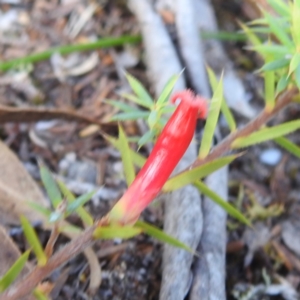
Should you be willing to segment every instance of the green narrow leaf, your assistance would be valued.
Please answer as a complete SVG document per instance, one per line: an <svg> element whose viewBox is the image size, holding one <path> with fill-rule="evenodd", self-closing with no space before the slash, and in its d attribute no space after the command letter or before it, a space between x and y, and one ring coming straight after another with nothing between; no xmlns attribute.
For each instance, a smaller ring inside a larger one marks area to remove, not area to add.
<svg viewBox="0 0 300 300"><path fill-rule="evenodd" d="M264 27L256 26L257 27L253 27L250 29L254 32L253 33L265 34L268 35L272 34L270 29L268 27Z"/></svg>
<svg viewBox="0 0 300 300"><path fill-rule="evenodd" d="M277 138L283 136L292 132L300 128L300 120L295 120L297 121L292 121L284 123L280 125L274 126L270 128L264 128L246 137L239 138L234 141L231 145L232 149L236 149L250 146L259 143Z"/></svg>
<svg viewBox="0 0 300 300"><path fill-rule="evenodd" d="M201 36L202 40L206 40L213 39L229 41L241 41L245 42L247 39L246 35L244 33L238 32L220 31L201 31Z"/></svg>
<svg viewBox="0 0 300 300"><path fill-rule="evenodd" d="M40 300L47 300L49 299L42 291L37 288L33 291L33 297L34 295L35 299Z"/></svg>
<svg viewBox="0 0 300 300"><path fill-rule="evenodd" d="M290 9L288 5L286 5L284 1L280 0L269 0L267 1L276 12L280 15L284 17L290 18L291 16Z"/></svg>
<svg viewBox="0 0 300 300"><path fill-rule="evenodd" d="M156 106L159 107L160 107L167 102L177 81L179 80L177 79L181 76L182 72L178 75L173 75L169 80L165 86L158 99L156 102Z"/></svg>
<svg viewBox="0 0 300 300"><path fill-rule="evenodd" d="M20 219L22 227L24 231L24 233L29 244L32 248L37 258L38 264L38 266L44 266L47 262L47 257L43 250L42 246L37 236L35 231L28 220L23 216L21 216Z"/></svg>
<svg viewBox="0 0 300 300"><path fill-rule="evenodd" d="M68 233L68 232L73 233L79 234L82 233L82 229L73 225L64 225L59 227L59 232Z"/></svg>
<svg viewBox="0 0 300 300"><path fill-rule="evenodd" d="M298 88L300 88L300 65L298 65L296 69L294 74L295 76L295 81Z"/></svg>
<svg viewBox="0 0 300 300"><path fill-rule="evenodd" d="M0 293L1 293L5 290L11 285L21 272L23 269L28 259L30 252L30 250L28 250L25 252L19 257L18 258L10 268L0 279Z"/></svg>
<svg viewBox="0 0 300 300"><path fill-rule="evenodd" d="M289 69L289 71L288 76L289 76L296 70L300 63L300 55L299 53L295 53L297 54L294 54L290 62Z"/></svg>
<svg viewBox="0 0 300 300"><path fill-rule="evenodd" d="M138 146L141 147L146 144L146 143L151 142L154 140L155 136L155 132L154 130L150 130L148 131L140 138L138 142Z"/></svg>
<svg viewBox="0 0 300 300"><path fill-rule="evenodd" d="M130 75L131 74L126 73L126 77L132 89L139 99L140 100L140 104L146 107L151 109L153 107L154 103L151 97L143 86L137 79Z"/></svg>
<svg viewBox="0 0 300 300"><path fill-rule="evenodd" d="M142 229L144 232L160 241L164 242L176 247L187 251L195 255L195 251L177 239L169 235L163 231L156 227L142 221L138 220L135 224L134 227Z"/></svg>
<svg viewBox="0 0 300 300"><path fill-rule="evenodd" d="M215 130L218 120L222 101L223 97L223 79L222 81L223 76L221 76L220 80L213 95L210 105L210 107L207 118L201 143L199 154L199 158L203 159L207 156L210 150L212 143Z"/></svg>
<svg viewBox="0 0 300 300"><path fill-rule="evenodd" d="M281 43L289 48L293 48L294 46L292 41L287 33L286 33L283 25L279 18L276 18L274 17L270 14L266 12L264 12L264 16L270 27L270 28L275 36L276 36Z"/></svg>
<svg viewBox="0 0 300 300"><path fill-rule="evenodd" d="M78 207L76 210L76 212L81 219L85 225L89 226L93 225L93 217L82 207ZM68 202L72 204L76 199L76 198L66 186L62 181L57 181L58 184L61 191Z"/></svg>
<svg viewBox="0 0 300 300"><path fill-rule="evenodd" d="M119 140L111 136L108 136L110 135L104 133L103 136L110 144L118 150L120 151L120 145Z"/></svg>
<svg viewBox="0 0 300 300"><path fill-rule="evenodd" d="M142 168L146 161L146 158L140 154L138 153L137 153L131 149L130 153L133 163L140 168Z"/></svg>
<svg viewBox="0 0 300 300"><path fill-rule="evenodd" d="M144 164L146 160L146 158L141 155L140 154L135 152L134 150L130 149L130 155L132 160L135 165L141 168ZM121 148L120 141L106 134L103 134L103 136L107 141L113 145L113 147L114 147L121 152Z"/></svg>
<svg viewBox="0 0 300 300"><path fill-rule="evenodd" d="M60 220L63 220L65 215L64 214L64 213L59 211L55 211L51 213L49 217L49 221L50 223L54 223Z"/></svg>
<svg viewBox="0 0 300 300"><path fill-rule="evenodd" d="M148 117L147 122L150 129L156 128L155 127L159 118L159 116L158 111L154 110L152 111L151 111Z"/></svg>
<svg viewBox="0 0 300 300"><path fill-rule="evenodd" d="M129 136L131 137L127 137L128 142L131 143L137 143L140 137L138 136Z"/></svg>
<svg viewBox="0 0 300 300"><path fill-rule="evenodd" d="M134 167L130 153L130 148L125 133L122 128L119 124L119 133L120 151L123 165L125 177L128 187L132 183L135 177L135 171Z"/></svg>
<svg viewBox="0 0 300 300"><path fill-rule="evenodd" d="M224 117L228 125L231 132L234 132L236 129L236 125L235 120L231 111L229 108L225 99L224 98L221 104L221 110Z"/></svg>
<svg viewBox="0 0 300 300"><path fill-rule="evenodd" d="M81 206L81 209L83 205L90 200L95 193L95 191L91 191L91 192L84 194L74 200L72 203L68 204L66 211L67 215L73 213L73 212L78 210Z"/></svg>
<svg viewBox="0 0 300 300"><path fill-rule="evenodd" d="M223 97L221 105L221 110L224 116L229 127L231 132L235 131L236 129L236 125L235 120L230 110L224 97ZM218 82L216 77L212 69L208 67L207 66L207 70L209 78L210 84L214 93L215 93L218 86Z"/></svg>
<svg viewBox="0 0 300 300"><path fill-rule="evenodd" d="M263 65L263 67L258 71L272 71L280 69L288 66L290 62L290 59L284 58L279 58L281 59L274 60Z"/></svg>
<svg viewBox="0 0 300 300"><path fill-rule="evenodd" d="M257 46L262 44L262 43L259 38L258 38L256 34L254 34L253 30L248 27L248 26L243 23L239 22L239 24L245 33L247 37L250 41L253 46Z"/></svg>
<svg viewBox="0 0 300 300"><path fill-rule="evenodd" d="M105 100L104 101L104 102L113 106L125 112L140 111L137 108L133 107L128 104L127 104L120 100L119 101L117 100L107 99Z"/></svg>
<svg viewBox="0 0 300 300"><path fill-rule="evenodd" d="M158 134L156 134L157 137L159 134L166 125L168 121L168 118L163 116L159 119L158 123L159 127ZM175 110L175 109L171 112L173 113Z"/></svg>
<svg viewBox="0 0 300 300"><path fill-rule="evenodd" d="M293 37L294 43L296 44L296 48L299 49L300 45L300 30L299 32L300 24L300 6L299 1L295 0L291 9L292 15L292 27L291 29Z"/></svg>
<svg viewBox="0 0 300 300"><path fill-rule="evenodd" d="M241 222L249 226L251 226L251 222L239 211L234 207L223 199L220 196L210 189L209 189L207 185L200 181L194 182L194 186L203 194L207 196L213 201L224 209L227 213Z"/></svg>
<svg viewBox="0 0 300 300"><path fill-rule="evenodd" d="M288 151L295 156L299 158L300 158L300 147L295 144L287 139L283 137L279 137L279 138L274 139L275 142L283 148Z"/></svg>
<svg viewBox="0 0 300 300"><path fill-rule="evenodd" d="M126 93L122 93L121 96L128 100L129 101L130 101L139 105L142 106L148 110L152 109L152 106L151 108L147 106L145 106L143 102L136 96L132 94Z"/></svg>
<svg viewBox="0 0 300 300"><path fill-rule="evenodd" d="M264 80L265 86L265 106L267 111L271 111L274 107L275 105L275 75L274 71L268 71L264 73L265 81Z"/></svg>
<svg viewBox="0 0 300 300"><path fill-rule="evenodd" d="M42 165L40 168L40 175L44 186L46 190L48 196L54 208L55 208L60 204L62 200L62 196L58 187L54 179L52 174L50 172L46 167Z"/></svg>
<svg viewBox="0 0 300 300"><path fill-rule="evenodd" d="M253 26L261 25L263 26L267 26L268 24L267 20L264 18L256 18L258 19L254 19L251 21L247 22L248 25ZM251 29L252 31L252 28Z"/></svg>
<svg viewBox="0 0 300 300"><path fill-rule="evenodd" d="M267 55L271 55L275 57L282 58L287 55L291 54L291 50L285 46L281 45L269 44L262 44L264 45L259 45L255 46L247 47L247 49L258 52L259 53L264 57Z"/></svg>
<svg viewBox="0 0 300 300"><path fill-rule="evenodd" d="M99 227L95 229L93 233L93 237L96 239L112 239L117 238L126 239L131 238L141 233L143 229L131 226L121 226L111 225L113 226L105 227Z"/></svg>
<svg viewBox="0 0 300 300"><path fill-rule="evenodd" d="M168 192L184 187L185 185L193 183L202 178L207 176L217 170L221 168L230 163L239 156L241 155L239 154L235 154L237 155L232 155L215 159L211 162L202 165L193 169L186 171L175 176L169 179L163 187L163 192Z"/></svg>
<svg viewBox="0 0 300 300"><path fill-rule="evenodd" d="M287 88L289 82L289 78L288 78L287 74L285 74L279 78L276 89L276 96L281 92L286 89L286 86Z"/></svg>
<svg viewBox="0 0 300 300"><path fill-rule="evenodd" d="M49 217L51 213L51 210L48 209L44 206L35 202L30 202L32 201L28 202L28 205L37 211L46 216Z"/></svg>
<svg viewBox="0 0 300 300"><path fill-rule="evenodd" d="M175 111L176 107L177 106L171 105L167 105L163 107L160 109L161 114L171 114Z"/></svg>
<svg viewBox="0 0 300 300"><path fill-rule="evenodd" d="M149 116L149 112L145 111L133 111L129 112L119 113L113 116L110 120L111 121L121 121L130 120L145 119Z"/></svg>

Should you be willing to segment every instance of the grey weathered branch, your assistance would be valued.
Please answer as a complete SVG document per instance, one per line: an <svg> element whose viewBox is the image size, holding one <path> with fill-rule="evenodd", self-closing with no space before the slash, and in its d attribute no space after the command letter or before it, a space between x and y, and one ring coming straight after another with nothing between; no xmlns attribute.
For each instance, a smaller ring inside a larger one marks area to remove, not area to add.
<svg viewBox="0 0 300 300"><path fill-rule="evenodd" d="M147 68L149 76L157 96L160 94L164 86L171 76L179 73L183 69L171 39L164 24L159 16L154 9L151 1L130 0L129 3L131 8L139 22L142 33L145 48ZM165 203L165 211L164 228L168 234L174 236L194 249L196 248L200 238L202 228L201 205L199 194L195 188L190 186L184 188L169 195L164 195ZM189 289L191 276L191 266L193 258L191 254L183 250L177 249L168 245L164 245L162 281L160 296L161 299L168 300L183 299ZM192 143L177 167L175 172L181 170L191 164L197 158L196 145ZM186 88L184 78L182 75L174 90L182 90Z"/></svg>

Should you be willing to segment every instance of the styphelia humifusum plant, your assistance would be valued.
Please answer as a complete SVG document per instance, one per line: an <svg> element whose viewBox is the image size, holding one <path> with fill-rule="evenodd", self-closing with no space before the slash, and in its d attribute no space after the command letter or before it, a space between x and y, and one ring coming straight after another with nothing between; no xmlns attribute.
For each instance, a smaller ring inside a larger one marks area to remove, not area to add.
<svg viewBox="0 0 300 300"><path fill-rule="evenodd" d="M181 101L167 123L159 136L149 157L144 165L131 185L122 197L107 215L107 221L112 224L118 224L122 225L135 223L139 217L141 213L158 194L169 177L184 154L192 140L196 126L197 118L205 118L208 110L208 103L206 99L196 95L190 89L176 93L171 99L172 104L179 99Z"/></svg>

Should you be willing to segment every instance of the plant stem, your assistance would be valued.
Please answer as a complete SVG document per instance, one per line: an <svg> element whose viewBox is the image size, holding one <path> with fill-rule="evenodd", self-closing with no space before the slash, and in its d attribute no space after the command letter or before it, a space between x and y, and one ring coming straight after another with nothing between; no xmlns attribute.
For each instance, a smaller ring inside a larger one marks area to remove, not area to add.
<svg viewBox="0 0 300 300"><path fill-rule="evenodd" d="M101 226L102 223L108 221L104 218L94 225L87 229L78 237L69 242L69 243L53 255L44 267L37 266L24 278L6 290L0 297L1 300L18 300L29 294L38 284L42 280L50 274L58 267L68 262L71 258L80 253L86 248L90 246L94 243L93 232L97 226ZM271 111L262 111L255 119L250 122L243 128L231 134L222 142L215 147L207 157L201 160L197 159L189 169L194 168L222 156L231 150L231 145L234 140L241 137L246 136L256 131L264 125L282 109L292 102L293 98L298 92L298 88L292 88L279 96L276 102L275 108Z"/></svg>
<svg viewBox="0 0 300 300"><path fill-rule="evenodd" d="M47 243L44 251L46 255L48 258L52 256L54 247L56 242L59 235L59 222L55 223L53 228L52 228L50 236Z"/></svg>
<svg viewBox="0 0 300 300"><path fill-rule="evenodd" d="M298 88L294 87L280 95L277 100L273 110L263 110L256 118L249 122L246 126L241 129L231 133L231 134L220 143L214 147L210 153L203 159L198 159L189 167L181 172L182 173L186 171L194 168L209 162L223 155L232 150L230 145L238 138L245 137L258 130L272 118L280 111L285 107L292 102L294 96L298 94L299 92Z"/></svg>
<svg viewBox="0 0 300 300"><path fill-rule="evenodd" d="M92 237L93 232L97 226L93 225L87 229L78 237L72 240L66 245L53 255L48 261L46 265L41 267L37 266L26 276L20 281L15 284L5 291L0 297L1 300L17 300L22 299L30 293L43 279L49 275L57 268L67 263L70 259L79 254L86 248L92 245L94 242L93 235Z"/></svg>
<svg viewBox="0 0 300 300"><path fill-rule="evenodd" d="M124 35L119 37L114 37L102 38L94 42L82 44L66 45L61 46L49 49L43 52L37 53L30 55L2 62L0 60L0 71L5 71L23 64L34 63L46 60L50 58L53 53L59 53L63 55L69 54L75 52L96 50L102 48L112 47L116 46L120 46L127 43L129 44L136 43L140 42L142 38L138 35L134 36L128 35ZM205 31L200 34L203 39L216 39L223 40L242 41L246 41L246 35L242 33L235 33L223 31L213 32L205 32Z"/></svg>
<svg viewBox="0 0 300 300"><path fill-rule="evenodd" d="M49 59L54 53L59 53L63 55L69 54L75 52L96 50L101 48L105 48L109 47L118 46L128 43L136 43L141 41L141 36L124 36L117 37L105 38L100 39L94 42L82 44L67 45L51 48L43 52L37 53L27 56L11 60L4 62L0 62L0 71L6 71L12 68L23 64L34 63Z"/></svg>

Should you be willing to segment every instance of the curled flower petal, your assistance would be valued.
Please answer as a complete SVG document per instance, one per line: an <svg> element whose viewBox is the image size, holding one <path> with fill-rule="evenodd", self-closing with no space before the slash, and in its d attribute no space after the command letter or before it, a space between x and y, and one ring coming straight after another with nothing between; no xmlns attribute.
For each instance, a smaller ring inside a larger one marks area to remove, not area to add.
<svg viewBox="0 0 300 300"><path fill-rule="evenodd" d="M159 136L155 145L148 159L129 188L122 197L115 205L109 213L107 217L111 223L116 223L127 224L134 223L138 218L140 214L159 193L188 147L193 137L196 125L197 118L204 118L207 113L207 100L199 96L196 96L191 90L185 90L174 95L170 101L174 103L179 98L181 101Z"/></svg>

